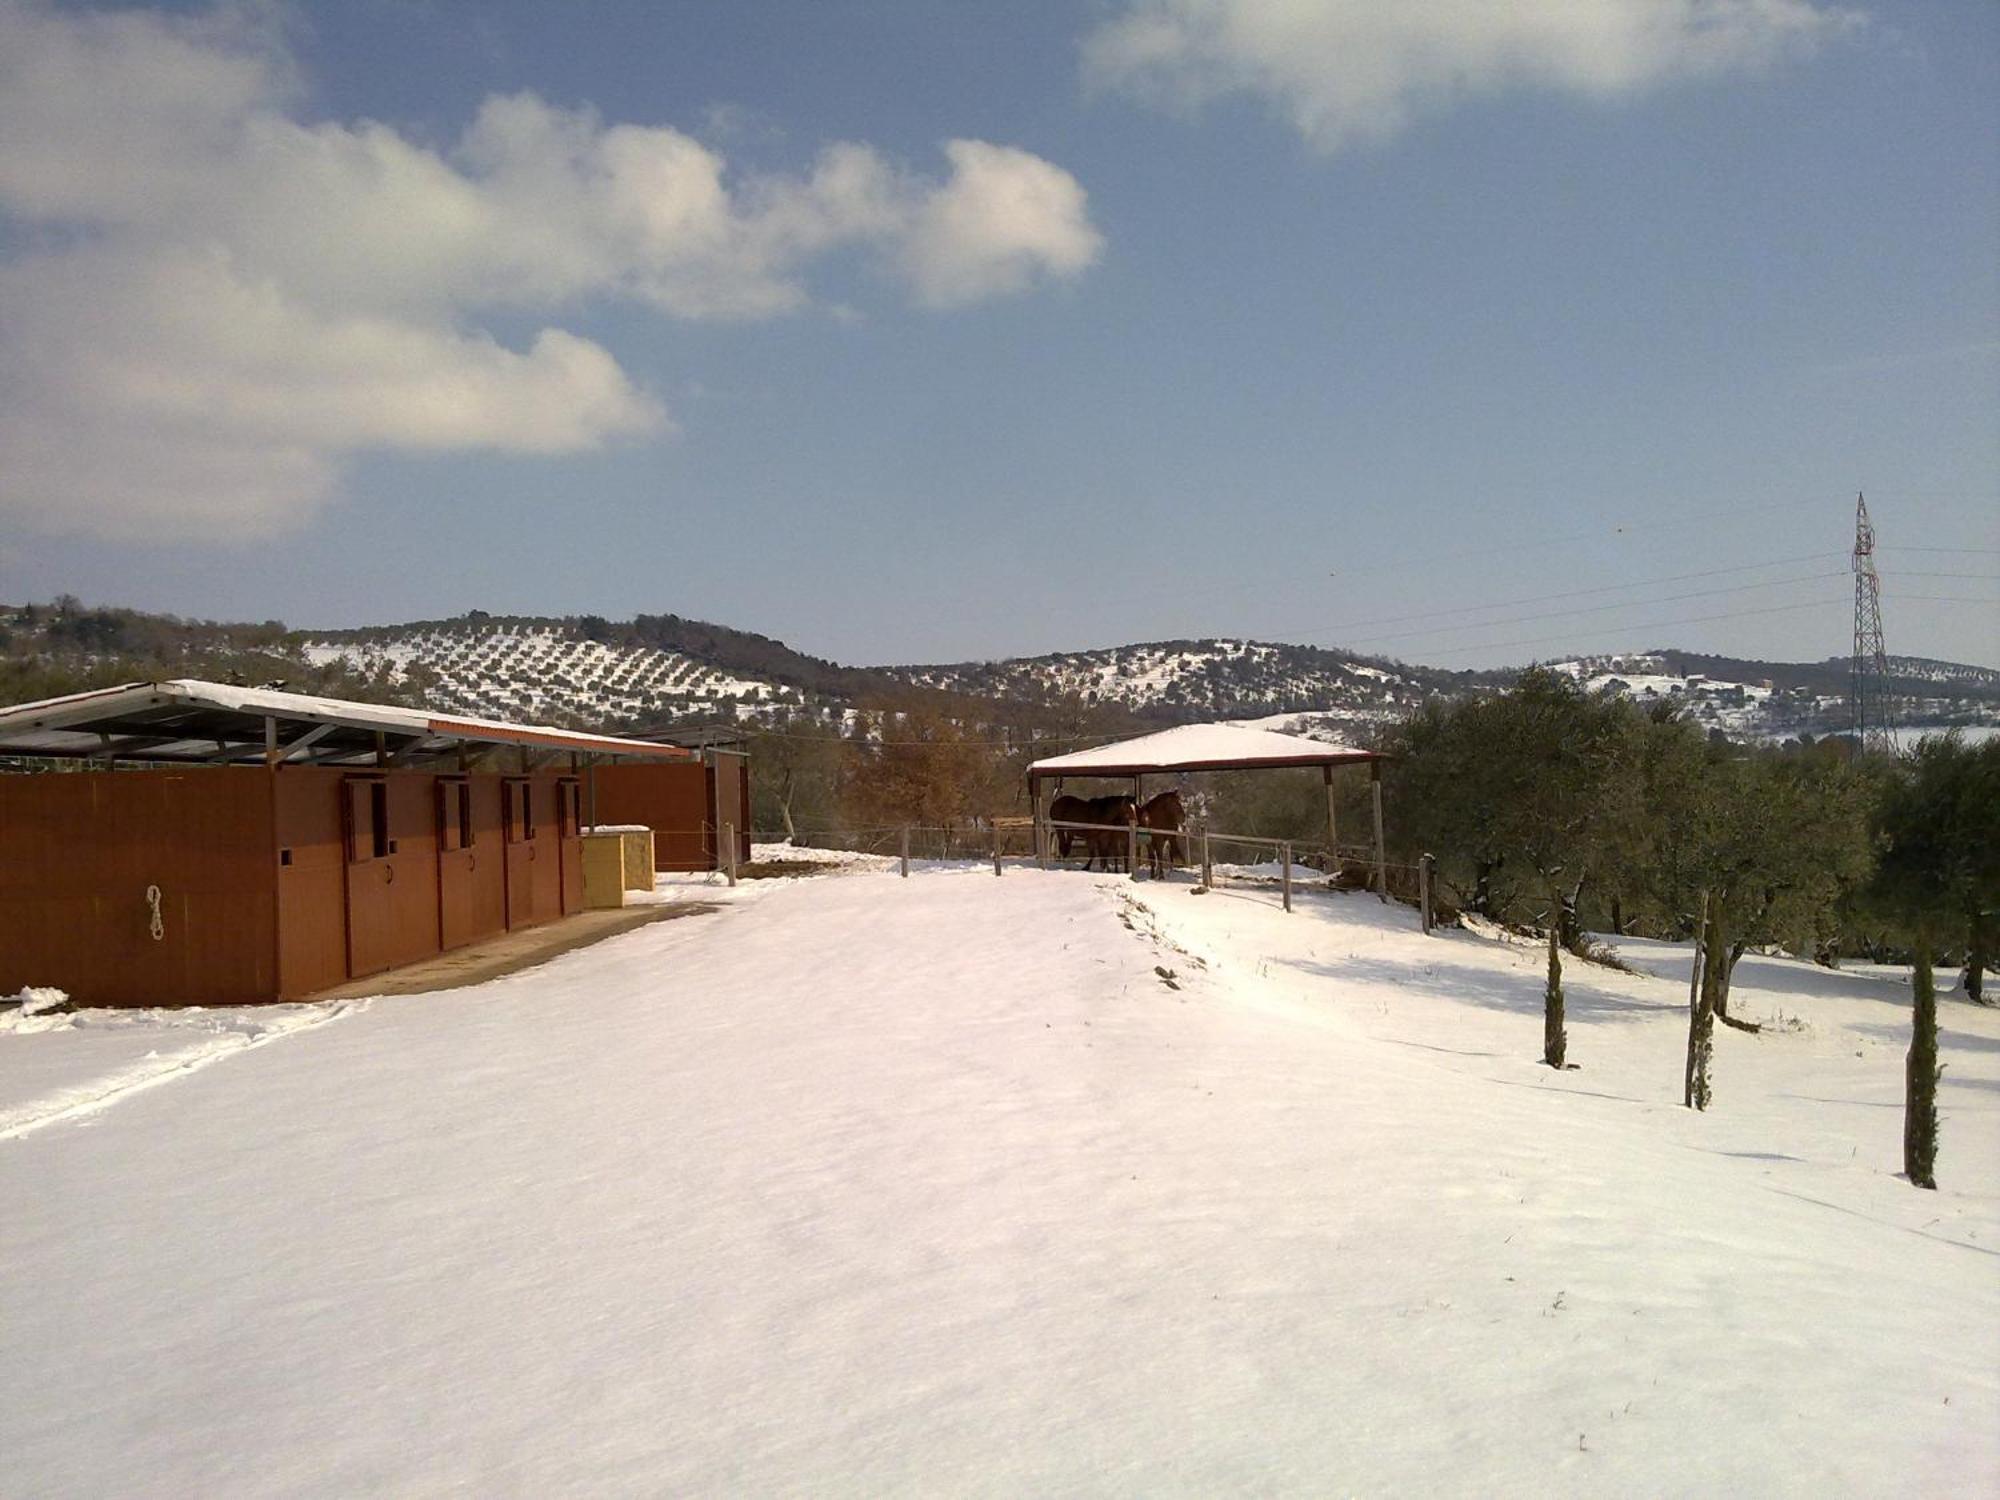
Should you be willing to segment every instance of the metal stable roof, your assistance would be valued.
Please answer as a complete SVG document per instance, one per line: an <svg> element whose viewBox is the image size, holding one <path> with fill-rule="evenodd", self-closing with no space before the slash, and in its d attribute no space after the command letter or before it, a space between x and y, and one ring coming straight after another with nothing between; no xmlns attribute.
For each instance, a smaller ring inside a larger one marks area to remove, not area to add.
<svg viewBox="0 0 2000 1500"><path fill-rule="evenodd" d="M1190 771L1328 766L1384 760L1380 753L1298 736L1231 724L1217 723L1185 726L1033 762L1028 769L1031 779L1053 776L1131 776Z"/></svg>
<svg viewBox="0 0 2000 1500"><path fill-rule="evenodd" d="M490 720L435 715L422 710L194 680L134 683L0 709L0 755L187 763L402 764L453 753L467 745L502 745L591 755L685 761L697 758L684 748L641 740Z"/></svg>

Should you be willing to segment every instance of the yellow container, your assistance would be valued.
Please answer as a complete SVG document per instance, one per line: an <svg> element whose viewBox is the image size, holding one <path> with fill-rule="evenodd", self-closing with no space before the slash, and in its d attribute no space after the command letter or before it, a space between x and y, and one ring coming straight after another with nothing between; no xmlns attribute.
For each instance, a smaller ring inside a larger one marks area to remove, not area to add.
<svg viewBox="0 0 2000 1500"><path fill-rule="evenodd" d="M625 904L626 882L625 835L619 832L585 831L582 842L582 861L584 905L590 909L618 908Z"/></svg>

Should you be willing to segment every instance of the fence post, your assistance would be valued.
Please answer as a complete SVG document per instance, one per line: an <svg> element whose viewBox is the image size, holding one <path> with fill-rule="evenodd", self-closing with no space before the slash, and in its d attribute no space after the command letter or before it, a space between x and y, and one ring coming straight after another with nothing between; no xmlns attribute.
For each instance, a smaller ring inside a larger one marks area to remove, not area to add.
<svg viewBox="0 0 2000 1500"><path fill-rule="evenodd" d="M1002 876L1002 868L1001 831L997 824L993 828L993 866L996 877Z"/></svg>
<svg viewBox="0 0 2000 1500"><path fill-rule="evenodd" d="M1292 846L1288 841L1280 845L1280 856L1282 864L1282 885L1283 909L1287 912L1292 911Z"/></svg>
<svg viewBox="0 0 2000 1500"><path fill-rule="evenodd" d="M1213 875L1209 835L1205 822L1201 829L1201 851L1202 885L1206 890L1213 887Z"/></svg>
<svg viewBox="0 0 2000 1500"><path fill-rule="evenodd" d="M1386 884L1386 862L1383 811L1383 795L1379 761L1372 764L1372 769L1375 773L1371 782L1377 888L1379 899L1386 904L1388 899Z"/></svg>
<svg viewBox="0 0 2000 1500"><path fill-rule="evenodd" d="M1127 833L1128 875L1132 881L1138 880L1138 868L1137 859L1138 841L1136 819L1128 821Z"/></svg>
<svg viewBox="0 0 2000 1500"><path fill-rule="evenodd" d="M909 873L910 829L908 825L902 825L900 832L900 875L907 880Z"/></svg>
<svg viewBox="0 0 2000 1500"><path fill-rule="evenodd" d="M1422 932L1428 936L1433 929L1431 890L1431 873L1433 856L1427 852L1420 855L1418 870Z"/></svg>
<svg viewBox="0 0 2000 1500"><path fill-rule="evenodd" d="M723 840L726 852L725 861L725 872L728 886L734 887L737 882L737 839L733 825L725 823L722 828Z"/></svg>

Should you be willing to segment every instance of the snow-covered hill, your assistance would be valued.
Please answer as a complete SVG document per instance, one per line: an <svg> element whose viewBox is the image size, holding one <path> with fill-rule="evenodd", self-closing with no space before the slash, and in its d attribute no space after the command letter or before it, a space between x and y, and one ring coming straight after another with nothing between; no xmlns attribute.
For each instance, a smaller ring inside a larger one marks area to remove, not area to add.
<svg viewBox="0 0 2000 1500"><path fill-rule="evenodd" d="M612 644L585 637L574 625L554 621L528 624L422 626L306 639L299 649L315 666L343 663L359 673L410 687L437 709L538 722L605 723L662 720L696 714L732 717L734 712L802 702L802 694L772 681L722 670L679 652L643 645Z"/></svg>
<svg viewBox="0 0 2000 1500"><path fill-rule="evenodd" d="M1480 680L1476 674L1447 674L1432 669L1375 662L1319 648L1237 639L1205 639L1147 643L990 662L888 669L912 682L958 692L1019 699L1058 699L1071 695L1089 704L1109 703L1183 719L1231 718L1252 714L1308 710L1354 722L1378 722L1414 709L1430 691Z"/></svg>
<svg viewBox="0 0 2000 1500"><path fill-rule="evenodd" d="M338 665L458 711L601 723L658 720L691 715L756 719L780 710L851 708L857 694L929 689L978 699L1047 704L1069 700L1092 706L1115 705L1151 717L1181 721L1309 711L1315 722L1349 733L1401 716L1432 692L1485 682L1481 675L1398 667L1315 648L1240 640L1161 642L993 662L905 666L807 675L737 664L726 639L709 659L636 641L596 638L579 621L453 621L305 636L299 649L315 666ZM761 657L777 644L754 636Z"/></svg>
<svg viewBox="0 0 2000 1500"><path fill-rule="evenodd" d="M950 714L991 703L1118 712L1119 723L1234 719L1352 742L1430 698L1498 690L1513 679L1511 671L1455 672L1324 648L1236 638L1171 640L991 661L854 668L811 657L768 637L666 614L616 623L595 617L494 617L477 612L455 619L327 632L289 632L279 624L231 625L60 605L0 609L0 662L20 699L144 676L203 676L254 681L282 678L337 696L381 695L458 712L598 727L627 727L693 720L760 720L801 713L845 721L854 709L930 695ZM1557 665L1591 686L1626 693L1642 703L1671 701L1705 727L1746 741L1844 733L1848 728L1846 663L1776 663L1663 651L1580 657ZM2000 672L1956 663L1893 657L1891 668L1909 733L1959 726L1977 735L2000 731Z"/></svg>
<svg viewBox="0 0 2000 1500"><path fill-rule="evenodd" d="M1844 733L1850 726L1845 663L1836 661L1813 664L1766 663L1658 652L1589 656L1551 664L1594 690L1613 690L1644 704L1671 702L1702 726L1738 740L1778 741L1804 734L1822 735ZM1894 658L1890 666L1900 694L1897 716L1909 734L1958 727L1978 738L2000 727L2000 673L1981 668L1917 658Z"/></svg>
<svg viewBox="0 0 2000 1500"><path fill-rule="evenodd" d="M918 687L985 701L1121 707L1146 718L1175 722L1227 719L1350 742L1406 714L1430 696L1495 691L1513 676L1503 672L1450 672L1306 646L1238 639L1176 640L982 662L846 670L798 656L766 638L723 632L702 639L702 654L662 647L572 620L469 621L382 628L306 638L301 649L316 666L339 665L454 710L594 724L655 722L690 717L757 720L781 710L841 713L862 697ZM1554 664L1590 686L1625 693L1641 703L1672 701L1703 727L1746 741L1841 733L1849 727L1841 663L1768 663L1660 652L1585 657ZM1897 677L1912 695L1904 705L1907 724L1922 728L2000 726L2000 673L1950 663L1898 658Z"/></svg>

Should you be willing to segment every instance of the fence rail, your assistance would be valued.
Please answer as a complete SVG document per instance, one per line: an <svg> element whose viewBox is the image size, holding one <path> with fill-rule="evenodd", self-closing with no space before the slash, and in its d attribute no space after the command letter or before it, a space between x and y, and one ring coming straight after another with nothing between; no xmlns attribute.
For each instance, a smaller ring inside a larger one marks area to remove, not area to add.
<svg viewBox="0 0 2000 1500"><path fill-rule="evenodd" d="M1182 853L1173 868L1196 867L1200 889L1218 888L1216 851L1236 848L1271 852L1279 868L1274 877L1224 873L1223 879L1266 889L1276 884L1284 910L1291 911L1301 869L1311 869L1331 883L1349 879L1348 888L1372 887L1385 902L1389 899L1387 874L1407 875L1399 900L1421 907L1426 933L1432 929L1433 883L1428 855L1420 863L1388 862L1365 844L1331 846L1323 842L1219 831L1196 824L1178 830L1154 829L1127 823L1088 823L1046 819L1037 827L1032 819L1010 817L964 825L891 824L750 831L754 843L837 849L893 859L905 878L913 860L990 862L997 877L1009 861L1047 868L1077 861L1074 853L1066 861L1055 851L1054 831L1122 835L1130 878L1140 880L1140 840L1174 840Z"/></svg>

